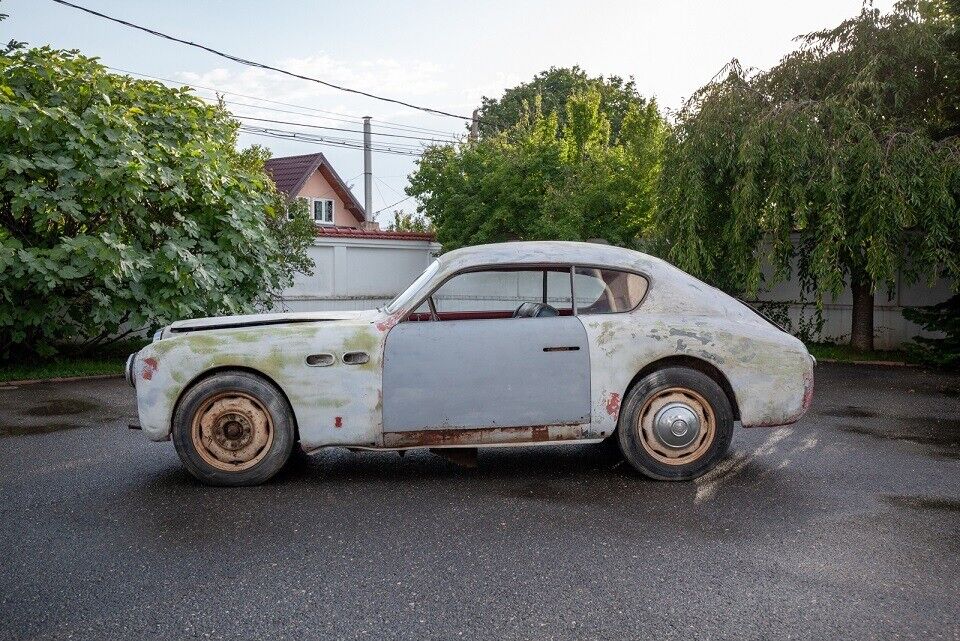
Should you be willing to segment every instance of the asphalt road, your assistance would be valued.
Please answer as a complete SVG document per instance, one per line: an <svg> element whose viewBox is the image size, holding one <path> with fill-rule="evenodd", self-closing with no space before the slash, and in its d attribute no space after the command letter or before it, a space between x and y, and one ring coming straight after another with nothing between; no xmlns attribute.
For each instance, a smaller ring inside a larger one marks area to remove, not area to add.
<svg viewBox="0 0 960 641"><path fill-rule="evenodd" d="M268 486L219 490L198 485L181 468L171 443L153 444L126 427L136 414L132 391L119 380L0 389L0 638L227 638L448 639L933 638L960 639L960 379L914 369L820 365L813 410L794 428L739 430L729 459L697 484L646 481L592 445L481 451L478 470L462 469L430 454L354 454L334 448L290 468Z"/></svg>

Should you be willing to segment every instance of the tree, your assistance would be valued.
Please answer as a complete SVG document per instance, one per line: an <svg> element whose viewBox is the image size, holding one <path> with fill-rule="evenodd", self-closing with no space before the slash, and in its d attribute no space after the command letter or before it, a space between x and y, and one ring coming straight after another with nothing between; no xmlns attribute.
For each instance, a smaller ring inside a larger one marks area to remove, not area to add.
<svg viewBox="0 0 960 641"><path fill-rule="evenodd" d="M545 113L538 99L525 111L517 124L502 132L457 146L432 146L425 151L406 191L419 199L418 211L430 219L445 250L475 244L513 240L556 239L576 240L603 239L615 244L636 246L655 209L656 180L660 167L660 154L666 127L653 102L633 102L622 120L619 136L614 137L598 89L571 96L564 106L562 119L556 111Z"/></svg>
<svg viewBox="0 0 960 641"><path fill-rule="evenodd" d="M400 210L394 210L395 221L388 226L388 230L392 231L409 232L432 232L433 228L429 221L422 217L414 214L404 212Z"/></svg>
<svg viewBox="0 0 960 641"><path fill-rule="evenodd" d="M623 121L631 107L645 107L646 101L638 94L633 78L626 81L617 76L601 77L589 77L578 65L570 68L553 67L536 75L531 81L506 90L500 99L483 97L478 113L480 136L490 136L516 126L538 99L544 114L557 114L560 132L566 125L566 105L572 96L594 90L600 94L601 110L609 122L613 136L618 136Z"/></svg>
<svg viewBox="0 0 960 641"><path fill-rule="evenodd" d="M80 349L114 338L130 328L157 326L182 317L243 312L270 305L277 291L292 282L293 272L308 268L305 250L313 231L305 218L286 223L284 202L263 170L266 151L255 147L239 153L235 148L237 124L221 105L209 105L184 90L110 73L93 58L48 48L14 50L0 57L0 357L13 358L32 353L49 354L64 343Z"/></svg>
<svg viewBox="0 0 960 641"><path fill-rule="evenodd" d="M658 222L667 255L673 262L729 291L754 293L762 284L761 262L772 261L775 281L788 277L794 259L802 282L821 306L824 295L838 295L849 282L853 295L852 346L872 350L874 291L892 285L898 271L912 278L960 277L960 140L952 130L960 101L960 61L957 50L947 45L958 24L943 0L908 0L886 15L869 7L837 27L802 37L800 48L766 73L746 73L734 62L720 77L697 92L679 114L667 150L661 188L662 215Z"/></svg>

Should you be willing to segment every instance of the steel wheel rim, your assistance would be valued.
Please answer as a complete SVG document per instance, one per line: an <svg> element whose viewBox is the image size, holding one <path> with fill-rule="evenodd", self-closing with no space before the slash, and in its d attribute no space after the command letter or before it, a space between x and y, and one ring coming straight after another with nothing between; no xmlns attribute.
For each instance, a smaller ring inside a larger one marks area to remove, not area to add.
<svg viewBox="0 0 960 641"><path fill-rule="evenodd" d="M265 458L271 447L275 432L271 416L263 404L253 396L243 391L224 391L213 395L204 401L194 415L191 426L191 436L196 451L205 462L218 470L236 472L251 468Z"/></svg>
<svg viewBox="0 0 960 641"><path fill-rule="evenodd" d="M698 460L710 447L716 437L716 418L713 409L701 394L688 388L672 387L660 391L648 398L642 407L636 427L639 439L645 451L657 461L669 465L684 465ZM689 432L695 429L695 433L691 436Z"/></svg>

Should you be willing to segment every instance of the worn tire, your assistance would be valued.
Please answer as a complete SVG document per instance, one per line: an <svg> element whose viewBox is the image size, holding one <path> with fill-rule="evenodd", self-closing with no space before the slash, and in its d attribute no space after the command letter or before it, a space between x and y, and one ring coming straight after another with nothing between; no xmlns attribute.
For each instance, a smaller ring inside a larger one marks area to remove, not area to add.
<svg viewBox="0 0 960 641"><path fill-rule="evenodd" d="M278 388L265 379L249 372L236 370L221 372L198 381L183 394L174 411L172 436L176 450L184 466L196 478L206 484L220 486L245 486L261 484L276 474L290 457L295 441L295 420L288 402ZM250 456L244 461L239 459Z"/></svg>
<svg viewBox="0 0 960 641"><path fill-rule="evenodd" d="M728 451L732 440L734 418L730 402L723 390L712 378L698 371L681 367L672 367L653 372L637 383L628 393L619 416L618 429L620 446L626 460L641 473L654 479L675 481L695 479L715 467ZM658 432L655 428L658 415L665 418L659 425L667 426L671 419L671 408L690 409L691 413L678 415L684 418L693 416L697 418L697 431L689 430L694 421L681 421L678 428L683 434L666 434L666 426ZM682 447L676 444L687 438L692 438L690 443ZM666 444L667 439L675 440L674 446Z"/></svg>

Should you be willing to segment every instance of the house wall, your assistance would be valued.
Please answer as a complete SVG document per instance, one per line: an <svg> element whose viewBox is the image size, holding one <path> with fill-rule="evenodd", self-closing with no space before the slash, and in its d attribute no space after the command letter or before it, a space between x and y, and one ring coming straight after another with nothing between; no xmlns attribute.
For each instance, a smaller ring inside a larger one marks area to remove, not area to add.
<svg viewBox="0 0 960 641"><path fill-rule="evenodd" d="M341 238L320 236L307 251L314 264L313 275L298 274L292 287L283 292L281 308L290 311L358 310L375 308L386 304L407 287L434 259L441 249L437 243L425 241Z"/></svg>
<svg viewBox="0 0 960 641"><path fill-rule="evenodd" d="M308 179L298 194L298 197L317 198L326 198L334 200L334 221L336 225L356 228L360 226L359 222L348 210L344 202L336 193L333 188L318 169Z"/></svg>

